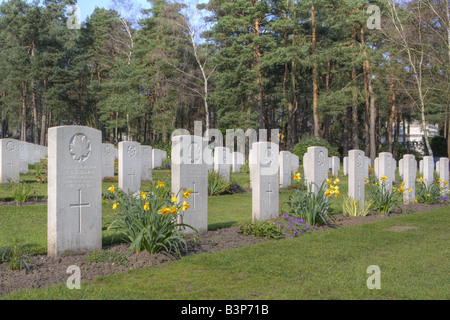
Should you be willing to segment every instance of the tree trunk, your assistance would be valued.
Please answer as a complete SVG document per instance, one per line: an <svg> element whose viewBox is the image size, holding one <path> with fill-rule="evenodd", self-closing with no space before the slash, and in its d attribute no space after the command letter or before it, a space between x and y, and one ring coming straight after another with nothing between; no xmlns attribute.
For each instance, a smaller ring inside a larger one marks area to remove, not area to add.
<svg viewBox="0 0 450 320"><path fill-rule="evenodd" d="M392 153L393 149L392 140L392 130L394 123L396 115L396 95L394 87L394 80L393 73L391 70L390 79L390 89L391 93L390 97L391 111L388 123L386 136L387 135L388 148L388 152Z"/></svg>
<svg viewBox="0 0 450 320"><path fill-rule="evenodd" d="M26 120L27 111L26 102L27 98L26 97L26 91L27 89L26 82L22 82L20 92L20 99L22 103L21 112L21 129L20 140L22 141L26 141L26 137L27 137L26 133L27 129Z"/></svg>
<svg viewBox="0 0 450 320"><path fill-rule="evenodd" d="M320 128L319 124L318 105L318 75L317 64L314 60L313 65L312 73L313 89L313 113L314 131L314 135L316 138L320 138ZM317 47L316 31L315 18L315 9L314 4L311 8L312 32L312 55L315 56Z"/></svg>
<svg viewBox="0 0 450 320"><path fill-rule="evenodd" d="M358 129L358 96L357 92L358 86L356 80L357 75L356 74L356 68L352 66L351 76L354 88L352 100L352 126L351 124L352 130L352 145L353 149L358 150L359 148ZM356 26L352 24L352 36L353 42L352 46L356 46Z"/></svg>

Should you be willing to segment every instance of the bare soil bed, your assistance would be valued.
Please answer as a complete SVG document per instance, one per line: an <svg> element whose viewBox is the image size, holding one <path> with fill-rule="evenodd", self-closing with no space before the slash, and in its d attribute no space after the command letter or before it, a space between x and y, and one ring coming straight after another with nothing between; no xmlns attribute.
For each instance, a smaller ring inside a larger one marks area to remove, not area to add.
<svg viewBox="0 0 450 320"><path fill-rule="evenodd" d="M54 284L66 282L68 277L67 268L73 265L80 266L82 281L91 280L100 276L115 273L125 272L130 269L146 268L172 261L180 258L173 254L164 252L152 255L146 252L128 254L129 244L117 244L105 247L102 249L120 252L128 258L128 265L94 262L86 262L87 254L64 257L56 259L45 256L33 256L28 270L13 271L9 269L6 263L0 264L0 295L8 294L19 289L36 288L42 288ZM239 231L239 227L232 227L217 230L198 235L195 245L192 238L188 239L188 254L210 253L254 244L265 241L278 241L242 235ZM381 214L374 214L363 217L345 217L337 214L334 221L319 227L311 227L311 232L319 232L327 229L358 225L381 220L414 212L421 212L444 206L443 204L429 205L414 204L410 206L401 205L401 210L397 210L388 216ZM291 238L292 234L283 234L284 238Z"/></svg>

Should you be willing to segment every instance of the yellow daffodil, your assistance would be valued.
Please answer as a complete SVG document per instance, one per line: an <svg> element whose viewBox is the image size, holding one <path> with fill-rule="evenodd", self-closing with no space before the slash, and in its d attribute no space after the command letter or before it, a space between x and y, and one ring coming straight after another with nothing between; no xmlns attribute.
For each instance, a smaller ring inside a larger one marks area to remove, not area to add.
<svg viewBox="0 0 450 320"><path fill-rule="evenodd" d="M402 187L399 189L399 193L400 191L401 193L405 191L404 190Z"/></svg>
<svg viewBox="0 0 450 320"><path fill-rule="evenodd" d="M164 182L160 181L159 183L158 181L158 184L156 188L163 188L164 186Z"/></svg>
<svg viewBox="0 0 450 320"><path fill-rule="evenodd" d="M300 174L296 173L294 176L294 180L300 180Z"/></svg>
<svg viewBox="0 0 450 320"><path fill-rule="evenodd" d="M173 215L178 213L178 210L176 206L174 206L170 208L170 214Z"/></svg>
<svg viewBox="0 0 450 320"><path fill-rule="evenodd" d="M446 188L442 187L441 186L440 190L444 190Z"/></svg>
<svg viewBox="0 0 450 320"><path fill-rule="evenodd" d="M337 198L338 197L340 196L340 192L336 192L335 194Z"/></svg>
<svg viewBox="0 0 450 320"><path fill-rule="evenodd" d="M365 183L369 182L370 181L366 178L364 178Z"/></svg>
<svg viewBox="0 0 450 320"><path fill-rule="evenodd" d="M447 185L449 183L446 181L445 180L444 185Z"/></svg>
<svg viewBox="0 0 450 320"><path fill-rule="evenodd" d="M144 205L143 209L146 211L150 210L149 209L149 202L146 202Z"/></svg>
<svg viewBox="0 0 450 320"><path fill-rule="evenodd" d="M423 182L423 178L422 177L418 180L421 182Z"/></svg>
<svg viewBox="0 0 450 320"><path fill-rule="evenodd" d="M190 198L190 196L192 192L192 190L191 189L187 190L187 191L183 193L183 198L187 198L186 199Z"/></svg>
<svg viewBox="0 0 450 320"><path fill-rule="evenodd" d="M405 182L402 182L401 185L403 188L405 186Z"/></svg>
<svg viewBox="0 0 450 320"><path fill-rule="evenodd" d="M141 193L141 197L143 200L146 199L147 195L146 193L142 192Z"/></svg>
<svg viewBox="0 0 450 320"><path fill-rule="evenodd" d="M408 188L408 192L411 193L412 191L411 187L409 190Z"/></svg>
<svg viewBox="0 0 450 320"><path fill-rule="evenodd" d="M179 202L178 201L176 196L173 196L172 198L172 202L175 203Z"/></svg>
<svg viewBox="0 0 450 320"><path fill-rule="evenodd" d="M328 189L325 193L326 196L330 197L332 194L333 193L329 190Z"/></svg>
<svg viewBox="0 0 450 320"><path fill-rule="evenodd" d="M430 197L431 195L432 194L427 194L427 197Z"/></svg>
<svg viewBox="0 0 450 320"><path fill-rule="evenodd" d="M412 202L417 203L419 201L416 199Z"/></svg>
<svg viewBox="0 0 450 320"><path fill-rule="evenodd" d="M112 193L116 192L115 191L115 190L114 186L110 186L112 187L108 188L108 192L109 191Z"/></svg>
<svg viewBox="0 0 450 320"><path fill-rule="evenodd" d="M115 210L116 210L119 204L120 203L114 203L112 209Z"/></svg>
<svg viewBox="0 0 450 320"><path fill-rule="evenodd" d="M182 210L185 211L191 206L189 203L188 205L186 201L184 201L182 206Z"/></svg>
<svg viewBox="0 0 450 320"><path fill-rule="evenodd" d="M381 177L382 182L383 181L386 181L388 179L386 178L388 177L385 176Z"/></svg>
<svg viewBox="0 0 450 320"><path fill-rule="evenodd" d="M159 210L159 213L162 215L167 215L170 211L170 209L166 207L163 207L163 208Z"/></svg>
<svg viewBox="0 0 450 320"><path fill-rule="evenodd" d="M340 181L339 177L338 179L337 177L334 181L335 184L338 184Z"/></svg>

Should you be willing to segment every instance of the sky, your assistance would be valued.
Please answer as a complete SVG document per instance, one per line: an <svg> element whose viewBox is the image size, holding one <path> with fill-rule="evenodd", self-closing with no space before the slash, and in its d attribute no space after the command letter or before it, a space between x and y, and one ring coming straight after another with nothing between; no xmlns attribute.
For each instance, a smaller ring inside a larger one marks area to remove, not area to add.
<svg viewBox="0 0 450 320"><path fill-rule="evenodd" d="M96 6L97 7L108 9L113 6L112 5L112 1L110 0L78 0L77 2L77 6L78 6L80 10L81 20L85 21L86 17L90 16L93 12ZM130 0L133 2L139 5L143 8L150 8L150 4L145 0Z"/></svg>

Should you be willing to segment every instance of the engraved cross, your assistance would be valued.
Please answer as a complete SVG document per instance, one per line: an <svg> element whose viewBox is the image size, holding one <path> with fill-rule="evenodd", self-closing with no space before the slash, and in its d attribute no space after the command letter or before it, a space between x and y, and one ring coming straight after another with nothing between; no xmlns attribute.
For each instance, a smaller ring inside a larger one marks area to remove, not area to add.
<svg viewBox="0 0 450 320"><path fill-rule="evenodd" d="M79 192L78 196L78 203L76 204L70 204L70 207L73 208L78 208L79 212L78 211L79 217L79 226L78 231L79 229L79 234L81 234L81 218L82 218L81 214L82 212L82 208L85 208L90 207L90 203L82 203L82 200L81 196L82 190L80 189L77 191Z"/></svg>

